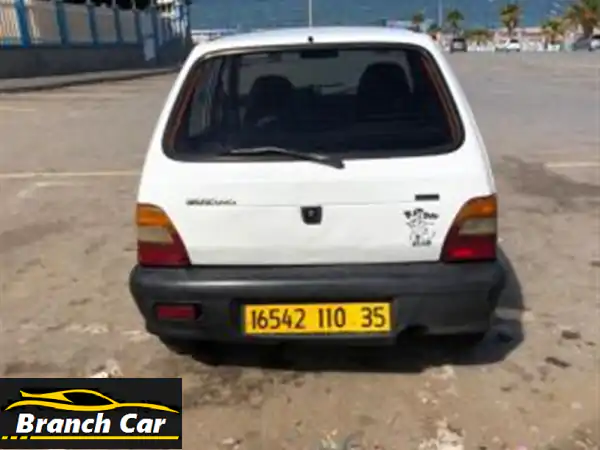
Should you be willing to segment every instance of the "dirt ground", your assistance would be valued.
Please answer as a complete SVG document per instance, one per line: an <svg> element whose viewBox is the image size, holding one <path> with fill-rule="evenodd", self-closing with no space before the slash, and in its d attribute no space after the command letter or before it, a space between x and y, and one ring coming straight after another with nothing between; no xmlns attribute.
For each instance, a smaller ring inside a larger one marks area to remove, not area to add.
<svg viewBox="0 0 600 450"><path fill-rule="evenodd" d="M454 54L451 59L472 105L490 151L500 195L502 249L511 265L511 279L497 314L497 323L487 342L471 354L457 354L448 340L402 340L395 349L365 349L290 347L277 356L255 348L226 348L220 365L209 365L193 358L174 355L147 334L127 290L127 277L136 255L132 222L137 178L150 132L173 78L165 77L0 97L0 375L6 377L89 376L105 369L126 377L182 377L184 388L184 445L185 449L291 450L344 449L394 450L599 449L600 297L600 61L595 54L514 55ZM355 446L341 444L350 437Z"/></svg>

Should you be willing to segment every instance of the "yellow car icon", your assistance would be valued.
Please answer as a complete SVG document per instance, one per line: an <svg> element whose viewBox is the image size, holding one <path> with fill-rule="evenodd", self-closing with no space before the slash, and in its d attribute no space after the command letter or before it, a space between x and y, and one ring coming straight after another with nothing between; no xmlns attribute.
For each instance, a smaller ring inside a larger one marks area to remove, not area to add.
<svg viewBox="0 0 600 450"><path fill-rule="evenodd" d="M21 397L24 399L13 403L6 407L5 411L15 408L25 406L36 406L68 411L81 412L98 412L107 411L127 407L144 408L169 412L178 413L177 411L162 405L147 403L120 403L103 394L93 390L85 389L72 389L40 394L31 394L20 390ZM87 394L95 397L94 402L105 401L105 404L93 405L78 405L66 396L70 394L75 394L79 397L82 394Z"/></svg>

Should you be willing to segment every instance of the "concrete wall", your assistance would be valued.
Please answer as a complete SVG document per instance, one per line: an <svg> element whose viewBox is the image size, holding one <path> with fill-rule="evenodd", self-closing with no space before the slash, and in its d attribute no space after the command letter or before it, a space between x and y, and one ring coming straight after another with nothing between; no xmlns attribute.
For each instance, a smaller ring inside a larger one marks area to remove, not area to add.
<svg viewBox="0 0 600 450"><path fill-rule="evenodd" d="M173 65L183 61L189 50L180 41L176 40L165 44L158 50L156 60L146 61L142 46L135 44L123 44L118 46L98 47L32 47L28 48L0 47L0 79L7 78L22 78L72 74L86 72L139 69L152 67Z"/></svg>

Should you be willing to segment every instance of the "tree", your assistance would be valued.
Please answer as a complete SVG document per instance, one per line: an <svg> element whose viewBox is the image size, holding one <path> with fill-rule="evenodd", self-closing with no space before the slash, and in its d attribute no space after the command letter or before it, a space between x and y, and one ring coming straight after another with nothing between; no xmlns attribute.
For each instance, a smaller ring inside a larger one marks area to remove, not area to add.
<svg viewBox="0 0 600 450"><path fill-rule="evenodd" d="M447 13L446 18L446 22L448 26L452 32L455 37L461 29L461 23L465 20L464 16L460 10L456 9L452 9Z"/></svg>
<svg viewBox="0 0 600 450"><path fill-rule="evenodd" d="M562 19L557 17L553 17L545 20L541 25L542 32L544 36L546 44L547 45L549 44L554 45L560 40L561 40L566 30L565 27L565 21Z"/></svg>
<svg viewBox="0 0 600 450"><path fill-rule="evenodd" d="M502 7L500 13L500 18L501 22L507 30L509 37L512 37L515 29L520 25L521 8L518 3L508 3Z"/></svg>
<svg viewBox="0 0 600 450"><path fill-rule="evenodd" d="M581 27L584 37L589 38L593 33L595 28L599 25L600 19L600 0L579 0L570 5L565 14L565 19L568 25L572 27Z"/></svg>
<svg viewBox="0 0 600 450"><path fill-rule="evenodd" d="M421 26L425 20L425 16L423 12L418 12L413 15L411 19L412 29L415 31L420 32L422 31Z"/></svg>
<svg viewBox="0 0 600 450"><path fill-rule="evenodd" d="M432 38L435 40L437 40L437 36L440 31L441 31L441 27L436 23L432 23L428 26L427 31L427 32L430 36Z"/></svg>

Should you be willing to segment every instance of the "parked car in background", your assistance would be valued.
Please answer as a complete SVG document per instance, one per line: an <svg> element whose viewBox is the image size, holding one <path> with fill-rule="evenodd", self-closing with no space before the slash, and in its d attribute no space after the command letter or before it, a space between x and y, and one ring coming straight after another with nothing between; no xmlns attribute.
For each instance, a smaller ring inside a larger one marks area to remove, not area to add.
<svg viewBox="0 0 600 450"><path fill-rule="evenodd" d="M453 38L450 44L449 50L451 53L456 52L467 52L468 48L468 47L467 43L465 39L461 37L455 37L457 38Z"/></svg>
<svg viewBox="0 0 600 450"><path fill-rule="evenodd" d="M572 49L577 51L578 50L584 50L591 51L600 50L600 34L595 34L589 37L584 37L582 36L573 43Z"/></svg>
<svg viewBox="0 0 600 450"><path fill-rule="evenodd" d="M516 38L512 38L508 40L501 43L496 47L496 51L503 52L520 52L522 47L520 41Z"/></svg>
<svg viewBox="0 0 600 450"><path fill-rule="evenodd" d="M557 52L562 50L562 46L560 43L556 43L554 44L547 44L544 49L545 51L552 52Z"/></svg>

